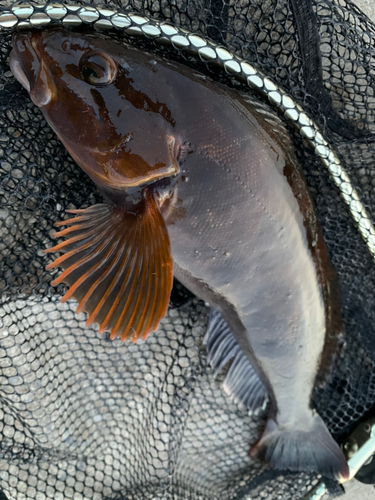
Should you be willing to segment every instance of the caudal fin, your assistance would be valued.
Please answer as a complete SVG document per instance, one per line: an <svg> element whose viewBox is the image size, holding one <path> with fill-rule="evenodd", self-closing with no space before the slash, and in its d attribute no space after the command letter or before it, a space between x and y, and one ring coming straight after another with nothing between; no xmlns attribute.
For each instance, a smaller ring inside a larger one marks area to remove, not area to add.
<svg viewBox="0 0 375 500"><path fill-rule="evenodd" d="M294 471L315 471L321 473L323 476L335 479L347 479L349 476L349 471L347 463L343 453L330 434L324 423L319 415L315 414L312 420L309 428L305 430L281 429L273 419L269 419L267 423L266 428L261 438L255 446L250 450L249 454L251 458L255 457L277 469L288 469Z"/></svg>

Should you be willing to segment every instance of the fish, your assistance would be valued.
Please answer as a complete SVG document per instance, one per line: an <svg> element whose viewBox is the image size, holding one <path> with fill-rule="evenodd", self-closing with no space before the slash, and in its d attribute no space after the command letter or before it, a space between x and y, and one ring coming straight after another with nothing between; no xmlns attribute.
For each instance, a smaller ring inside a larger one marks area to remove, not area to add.
<svg viewBox="0 0 375 500"><path fill-rule="evenodd" d="M62 300L73 298L79 303L77 311L88 313L87 324L99 323L99 332L109 331L112 338L139 340L155 330L167 311L173 277L212 307L205 339L209 361L217 372L229 367L223 388L235 399L253 412L269 401L267 422L259 440L251 446L249 455L281 470L316 471L330 478L345 479L350 475L345 457L317 412L311 406L311 393L329 371L337 345L342 335L339 290L310 196L288 133L276 113L257 97L226 86L178 62L168 60L99 33L76 32L56 27L44 30L15 32L9 67L80 168L94 181L104 202L84 209L70 210L72 217L55 224L64 228L54 236L65 239L45 252L62 253L47 269L59 267L64 270L52 284L64 283L70 286Z"/></svg>

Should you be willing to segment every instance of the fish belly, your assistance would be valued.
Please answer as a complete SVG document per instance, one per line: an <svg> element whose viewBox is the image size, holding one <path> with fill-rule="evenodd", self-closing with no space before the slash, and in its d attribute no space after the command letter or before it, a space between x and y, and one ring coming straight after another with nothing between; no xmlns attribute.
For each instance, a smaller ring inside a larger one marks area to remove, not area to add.
<svg viewBox="0 0 375 500"><path fill-rule="evenodd" d="M251 361L271 395L280 422L292 424L310 411L310 398L325 338L325 311L314 262L309 251L304 222L298 204L283 172L283 158L275 161L262 141L253 136L244 149L245 139L242 143L237 156L233 148L233 159L229 164L208 154L206 148L194 152L185 164L188 181L178 183L178 197L185 214L183 218L168 226L176 276L199 296L221 310L239 344Z"/></svg>

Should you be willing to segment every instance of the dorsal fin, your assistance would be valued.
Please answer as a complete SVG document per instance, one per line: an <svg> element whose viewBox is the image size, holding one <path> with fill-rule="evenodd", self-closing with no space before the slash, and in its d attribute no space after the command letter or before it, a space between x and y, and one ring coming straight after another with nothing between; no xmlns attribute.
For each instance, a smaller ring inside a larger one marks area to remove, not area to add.
<svg viewBox="0 0 375 500"><path fill-rule="evenodd" d="M215 377L231 360L232 363L226 376L223 386L225 392L242 405L252 411L259 409L265 404L268 398L267 392L251 364L239 346L228 325L216 309L211 307L207 331L204 340L208 353L208 361L211 366L215 368Z"/></svg>

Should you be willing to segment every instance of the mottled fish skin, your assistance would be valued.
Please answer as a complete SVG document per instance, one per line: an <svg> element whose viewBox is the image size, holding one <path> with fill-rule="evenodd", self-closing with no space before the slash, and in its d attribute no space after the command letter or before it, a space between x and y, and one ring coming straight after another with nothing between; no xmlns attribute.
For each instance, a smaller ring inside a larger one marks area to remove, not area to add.
<svg viewBox="0 0 375 500"><path fill-rule="evenodd" d="M81 238L111 216L113 235L118 235L114 217L124 220L132 235L136 222L127 214L135 212L139 220L147 210L153 222L139 229L139 253L163 224L156 214L159 209L168 231L158 247L149 247L141 262L152 260L152 267L143 273L144 281L157 274L153 288L162 280L160 269L170 269L166 247L169 235L174 275L193 292L220 311L236 340L267 389L270 401L269 419L261 441L250 451L275 467L297 470L315 470L332 477L347 477L348 471L344 457L319 417L311 408L311 394L324 359L328 363L335 344L329 337L341 329L339 307L333 298L332 277L326 250L306 187L298 168L285 129L266 106L184 67L95 35L82 35L55 29L50 31L16 33L10 67L78 164L94 181L120 214L106 213L103 207L96 208L94 226L92 213L82 212L80 226L71 221L73 234ZM112 308L101 315L101 328L117 332L125 328L125 316L112 317ZM143 338L162 314L160 310L153 319L129 313L132 319L141 321ZM81 268L74 267L76 247L54 247L70 252L71 266L76 275L70 286L80 279ZM104 263L110 258L111 246L100 240L98 244ZM79 301L94 301L86 310L91 314L96 303L84 287ZM107 277L91 281L90 288L100 297L100 285ZM116 262L136 262L137 255L130 257L119 255ZM93 256L81 258L82 270ZM148 295L141 307L149 307L151 300ZM159 286L164 295L171 285ZM92 82L91 70L99 67ZM133 209L128 196L136 201Z"/></svg>

